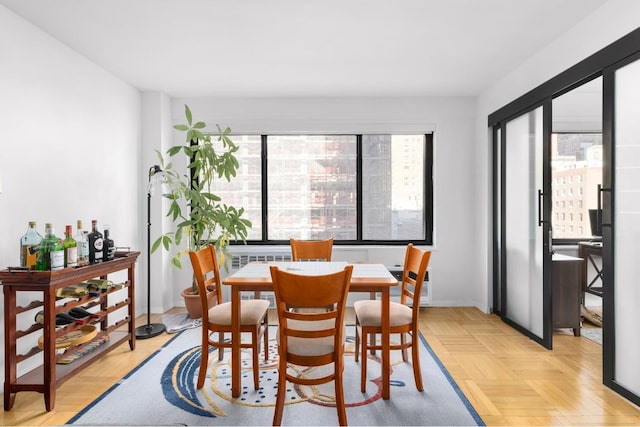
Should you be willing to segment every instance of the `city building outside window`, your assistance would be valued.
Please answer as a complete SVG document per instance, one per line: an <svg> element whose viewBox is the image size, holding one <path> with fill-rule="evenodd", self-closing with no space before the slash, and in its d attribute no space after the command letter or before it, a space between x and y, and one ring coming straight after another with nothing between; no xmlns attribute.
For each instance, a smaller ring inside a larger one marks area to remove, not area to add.
<svg viewBox="0 0 640 427"><path fill-rule="evenodd" d="M232 139L240 148L236 154L240 164L237 176L229 183L222 179L214 183L215 193L220 195L223 203L244 207L247 218L253 223L247 239L248 243L283 243L291 237L302 239L321 239L332 237L338 243L345 243L432 244L433 226L433 181L432 172L433 134L426 134L292 135L282 135L233 135Z"/></svg>
<svg viewBox="0 0 640 427"><path fill-rule="evenodd" d="M554 215L553 234L554 239L581 240L587 240L592 238L590 225L588 222L584 227L580 224L589 219L589 209L597 209L597 186L602 183L602 135L598 133L553 133L552 138L552 188L555 199L553 205L553 212L561 215ZM566 192L559 183L578 183L576 190L571 186ZM561 207L557 207L559 201Z"/></svg>

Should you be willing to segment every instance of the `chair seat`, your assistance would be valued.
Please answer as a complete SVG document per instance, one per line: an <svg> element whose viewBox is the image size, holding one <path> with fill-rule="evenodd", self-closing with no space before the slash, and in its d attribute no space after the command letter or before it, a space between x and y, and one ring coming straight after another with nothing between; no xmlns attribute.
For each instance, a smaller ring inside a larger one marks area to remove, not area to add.
<svg viewBox="0 0 640 427"><path fill-rule="evenodd" d="M258 325L268 309L270 303L266 300L256 299L244 300L240 302L240 325ZM213 306L208 312L208 319L210 323L220 325L226 325L231 326L231 302L226 302L221 304Z"/></svg>
<svg viewBox="0 0 640 427"><path fill-rule="evenodd" d="M381 300L361 300L354 303L354 310L359 321L359 324L365 327L370 327L381 326ZM394 302L390 302L389 312L390 314L390 327L411 324L412 322L412 309L405 305Z"/></svg>
<svg viewBox="0 0 640 427"><path fill-rule="evenodd" d="M288 337L288 352L300 356L317 356L332 353L334 350L334 336L329 336L320 338L310 338ZM288 326L292 329L308 331L332 329L335 323L334 319L330 319L312 322L288 319ZM278 345L280 341L280 333L277 336Z"/></svg>

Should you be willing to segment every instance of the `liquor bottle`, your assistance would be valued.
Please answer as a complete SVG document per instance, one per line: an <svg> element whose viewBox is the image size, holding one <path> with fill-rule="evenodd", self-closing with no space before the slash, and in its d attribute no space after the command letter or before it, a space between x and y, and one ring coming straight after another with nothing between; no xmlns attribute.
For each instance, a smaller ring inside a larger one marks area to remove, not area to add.
<svg viewBox="0 0 640 427"><path fill-rule="evenodd" d="M37 259L37 253L41 242L43 238L38 232L36 228L36 221L29 221L26 233L21 237L20 260L20 266L32 269L35 267Z"/></svg>
<svg viewBox="0 0 640 427"><path fill-rule="evenodd" d="M62 239L56 236L53 226L48 222L45 226L45 235L41 243L36 264L36 270L52 270L52 271L64 268L64 248Z"/></svg>
<svg viewBox="0 0 640 427"><path fill-rule="evenodd" d="M78 264L78 257L77 244L76 240L72 236L72 225L66 225L65 230L65 238L63 242L64 250L64 267L76 267Z"/></svg>
<svg viewBox="0 0 640 427"><path fill-rule="evenodd" d="M89 264L94 264L99 263L103 261L103 235L99 231L97 227L97 220L91 220L92 227L92 231L88 234L89 254Z"/></svg>
<svg viewBox="0 0 640 427"><path fill-rule="evenodd" d="M114 241L110 237L110 225L105 225L104 233L103 246L104 249L103 254L103 260L106 261L113 260L115 257L115 245Z"/></svg>
<svg viewBox="0 0 640 427"><path fill-rule="evenodd" d="M89 264L89 247L87 234L89 233L85 230L83 230L83 224L81 220L77 220L77 230L75 238L77 244L78 262L78 266L83 266Z"/></svg>

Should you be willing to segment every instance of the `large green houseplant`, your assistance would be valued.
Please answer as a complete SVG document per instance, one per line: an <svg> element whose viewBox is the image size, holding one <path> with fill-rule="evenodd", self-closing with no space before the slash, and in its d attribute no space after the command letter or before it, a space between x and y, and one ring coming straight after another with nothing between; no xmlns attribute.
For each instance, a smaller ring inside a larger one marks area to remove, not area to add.
<svg viewBox="0 0 640 427"><path fill-rule="evenodd" d="M228 245L233 240L246 240L248 230L252 225L250 221L243 217L244 207L237 208L223 203L220 197L213 192L214 180L223 179L230 181L236 175L239 164L235 154L239 148L230 138L230 129L216 125L217 133L211 134L206 131L206 124L200 120L194 123L189 107L185 105L186 124L175 125L174 129L186 133L186 144L172 146L163 154L157 151L164 175L163 183L168 191L162 195L171 202L167 215L176 225L175 231L167 232L156 239L152 246L152 253L162 246L168 251L173 245L179 249L172 259L172 263L180 269L182 265L181 256L192 250L198 250L210 244L215 245L221 267L227 268L228 254ZM173 163L181 154L187 167L186 174L176 170ZM194 279L189 291L183 293L197 295L199 290Z"/></svg>

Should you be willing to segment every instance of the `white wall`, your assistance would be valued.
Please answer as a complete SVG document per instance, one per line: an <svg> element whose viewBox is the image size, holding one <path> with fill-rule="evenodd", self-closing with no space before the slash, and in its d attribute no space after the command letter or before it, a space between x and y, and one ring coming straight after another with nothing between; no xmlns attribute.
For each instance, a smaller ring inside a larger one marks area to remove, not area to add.
<svg viewBox="0 0 640 427"><path fill-rule="evenodd" d="M139 220L143 194L140 188L140 97L138 92L25 21L4 7L0 6L0 133L0 176L3 184L0 199L0 262L1 267L19 265L19 239L26 230L28 220L35 220L42 235L45 222L51 222L59 236L64 234L64 225L71 224L75 230L76 220L81 219L88 228L92 219L97 219L100 227L109 224L115 244L139 249L142 228Z"/></svg>
<svg viewBox="0 0 640 427"><path fill-rule="evenodd" d="M184 104L189 104L195 119L204 121L212 128L216 123L230 127L235 132L266 133L299 131L304 132L414 131L419 132L434 131L435 159L434 164L435 218L433 255L430 262L433 285L433 305L448 306L483 306L478 283L476 229L477 203L475 193L474 129L476 104L474 98L435 97L431 98L288 98L220 99L201 98L172 100L172 122L184 123ZM403 263L404 247L380 248L336 247L336 257L357 261L354 257L391 264ZM183 305L177 292L188 282L191 269L187 267L177 273L174 285L175 306ZM175 133L176 143L183 143L184 133ZM254 251L263 251L264 247L248 248Z"/></svg>
<svg viewBox="0 0 640 427"><path fill-rule="evenodd" d="M491 229L491 201L492 197L491 182L491 144L487 124L488 116L495 111L632 31L640 26L640 2L633 0L611 0L572 28L541 51L527 60L523 64L487 89L478 98L476 136L478 140L475 167L477 174L477 178L475 191L478 196L476 230L484 230L478 235L482 258L480 267L482 280L477 281L484 286L482 306L491 307L491 246L492 242Z"/></svg>

